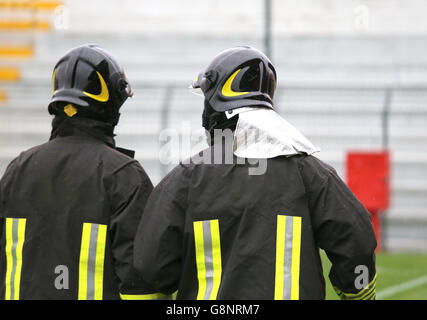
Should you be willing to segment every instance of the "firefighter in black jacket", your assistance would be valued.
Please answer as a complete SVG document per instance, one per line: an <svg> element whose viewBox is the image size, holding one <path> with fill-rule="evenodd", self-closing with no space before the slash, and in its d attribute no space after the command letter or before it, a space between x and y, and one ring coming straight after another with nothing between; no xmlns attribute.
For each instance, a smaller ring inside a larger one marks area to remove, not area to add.
<svg viewBox="0 0 427 320"><path fill-rule="evenodd" d="M85 45L72 49L62 57L54 68L52 80L53 94L48 110L54 117L50 141L20 154L8 167L0 183L0 214L2 227L0 269L1 275L1 296L5 299L145 299L164 297L146 284L135 272L133 265L133 239L147 199L153 187L151 181L130 151L115 147L113 132L119 118L119 109L132 92L122 69L110 54L96 45Z"/></svg>
<svg viewBox="0 0 427 320"><path fill-rule="evenodd" d="M157 185L148 201L135 238L134 261L143 278L157 290L165 294L176 292L179 299L325 299L325 285L318 248L324 249L332 263L329 278L342 299L374 299L376 278L375 253L376 242L369 214L331 167L311 155L318 150L291 125L278 115L273 108L273 97L276 85L276 73L272 64L264 54L250 47L235 47L220 53L205 70L201 72L192 85L192 89L199 89L204 96L203 126L207 129L210 146L185 164L180 164ZM232 135L224 135L228 128Z"/></svg>

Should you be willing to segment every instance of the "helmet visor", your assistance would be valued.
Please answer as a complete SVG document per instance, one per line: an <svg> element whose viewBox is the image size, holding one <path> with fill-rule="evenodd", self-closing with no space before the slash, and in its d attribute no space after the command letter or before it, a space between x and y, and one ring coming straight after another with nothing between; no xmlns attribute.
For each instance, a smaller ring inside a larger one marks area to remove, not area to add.
<svg viewBox="0 0 427 320"><path fill-rule="evenodd" d="M188 88L189 91L194 94L199 96L204 97L204 94L200 86L200 82L201 76L202 73L199 73L195 78L191 84Z"/></svg>
<svg viewBox="0 0 427 320"><path fill-rule="evenodd" d="M189 92L193 93L194 94L199 96L204 97L204 94L200 87L193 87L193 85L190 85L188 88Z"/></svg>

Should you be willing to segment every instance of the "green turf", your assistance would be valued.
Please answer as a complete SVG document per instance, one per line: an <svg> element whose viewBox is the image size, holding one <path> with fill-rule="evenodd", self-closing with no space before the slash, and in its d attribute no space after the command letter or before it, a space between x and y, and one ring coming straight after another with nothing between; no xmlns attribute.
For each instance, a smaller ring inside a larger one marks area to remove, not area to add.
<svg viewBox="0 0 427 320"><path fill-rule="evenodd" d="M418 278L427 276L427 254L423 253L380 253L377 254L377 260L376 264L377 270L377 294L381 294L382 291L386 289ZM422 285L413 287L386 297L383 299L390 300L403 300L407 299L414 300L420 299L427 300L427 282ZM332 287L329 281L328 275L331 265L323 251L321 254L326 282L326 299L331 300L339 299Z"/></svg>

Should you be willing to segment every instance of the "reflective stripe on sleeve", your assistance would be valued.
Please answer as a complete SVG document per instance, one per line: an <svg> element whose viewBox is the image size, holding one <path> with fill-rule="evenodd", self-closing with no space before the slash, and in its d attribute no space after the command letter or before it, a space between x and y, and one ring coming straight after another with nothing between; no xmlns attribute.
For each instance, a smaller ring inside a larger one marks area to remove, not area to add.
<svg viewBox="0 0 427 320"><path fill-rule="evenodd" d="M367 286L356 293L347 293L342 291L336 287L334 285L334 289L341 299L346 300L374 300L376 297L376 279L377 275L375 273L375 275L371 281Z"/></svg>
<svg viewBox="0 0 427 320"><path fill-rule="evenodd" d="M120 294L120 298L123 300L170 300L171 298L171 296L160 293L153 293L149 294Z"/></svg>

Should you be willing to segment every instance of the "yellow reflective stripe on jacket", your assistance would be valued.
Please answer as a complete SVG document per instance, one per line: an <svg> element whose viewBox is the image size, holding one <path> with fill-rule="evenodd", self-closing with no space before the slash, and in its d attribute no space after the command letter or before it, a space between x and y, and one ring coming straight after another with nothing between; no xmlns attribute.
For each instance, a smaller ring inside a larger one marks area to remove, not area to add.
<svg viewBox="0 0 427 320"><path fill-rule="evenodd" d="M87 269L89 249L90 237L90 231L91 227L90 224L84 223L83 226L80 255L79 264L79 283L78 300L85 300L87 296Z"/></svg>
<svg viewBox="0 0 427 320"><path fill-rule="evenodd" d="M97 242L96 252L95 269L94 281L95 285L95 295L94 300L102 300L103 296L103 292L104 270L104 265L105 249L106 243L107 225L99 225L98 237Z"/></svg>
<svg viewBox="0 0 427 320"><path fill-rule="evenodd" d="M286 217L279 215L277 218L276 242L276 257L275 280L275 287L274 300L282 300L283 298L284 274L283 270L284 260L284 249L285 244L284 237L286 225L283 221Z"/></svg>
<svg viewBox="0 0 427 320"><path fill-rule="evenodd" d="M279 215L277 217L276 244L276 257L275 280L274 300L299 300L299 295L300 262L301 244L301 239L302 217Z"/></svg>
<svg viewBox="0 0 427 320"><path fill-rule="evenodd" d="M161 293L153 293L151 294L120 294L120 298L123 300L168 300L172 297L170 295L166 295Z"/></svg>
<svg viewBox="0 0 427 320"><path fill-rule="evenodd" d="M347 293L342 291L336 287L334 287L335 291L339 295L341 299L346 300L367 300L374 299L376 296L376 279L377 275L375 274L374 278L371 281L367 286L356 293Z"/></svg>
<svg viewBox="0 0 427 320"><path fill-rule="evenodd" d="M196 261L198 281L198 291L197 300L201 300L203 299L206 287L206 272L205 267L204 250L204 246L203 231L202 222L193 222L194 229L195 245Z"/></svg>
<svg viewBox="0 0 427 320"><path fill-rule="evenodd" d="M300 267L300 263L301 241L301 223L302 217L293 217L293 225L292 248L292 253L291 276L291 300L299 300L299 289Z"/></svg>
<svg viewBox="0 0 427 320"><path fill-rule="evenodd" d="M25 239L25 235L26 219L22 218L6 218L6 226L5 231L6 245L5 249L6 257L6 267L5 290L5 300L19 300L20 294L20 285L22 265L23 247Z"/></svg>
<svg viewBox="0 0 427 320"><path fill-rule="evenodd" d="M221 256L220 239L219 224L218 220L214 220L210 222L212 242L213 272L213 283L212 292L210 298L212 300L216 299L219 288L221 282L222 266Z"/></svg>
<svg viewBox="0 0 427 320"><path fill-rule="evenodd" d="M195 245L196 262L198 282L199 287L198 289L197 300L216 300L221 281L222 269L219 224L219 220L215 220L197 221L193 222Z"/></svg>
<svg viewBox="0 0 427 320"><path fill-rule="evenodd" d="M105 250L107 230L107 226L105 225L89 223L84 223L83 225L81 245L79 267L79 281L78 300L101 300L103 297L103 286L104 264Z"/></svg>

